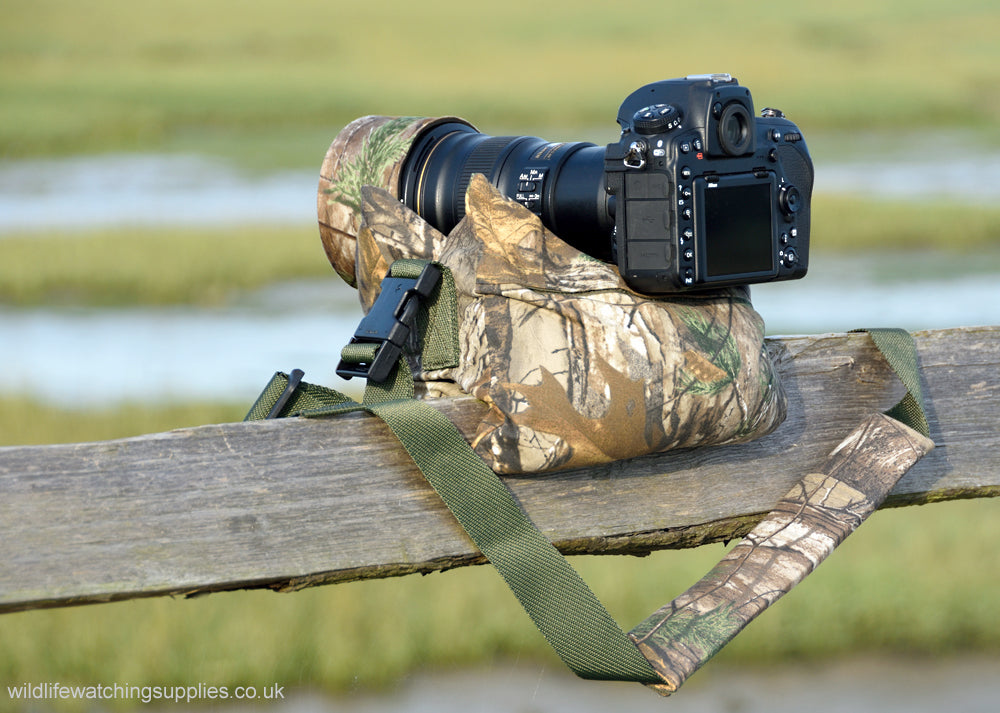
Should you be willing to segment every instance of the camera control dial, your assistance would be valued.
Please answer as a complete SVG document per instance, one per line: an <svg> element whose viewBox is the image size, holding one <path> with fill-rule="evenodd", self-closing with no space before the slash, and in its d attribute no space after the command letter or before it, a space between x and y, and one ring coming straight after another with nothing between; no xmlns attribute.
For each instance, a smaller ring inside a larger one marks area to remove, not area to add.
<svg viewBox="0 0 1000 713"><path fill-rule="evenodd" d="M672 105L660 103L643 107L634 113L632 123L637 134L650 135L665 132L677 128L681 125L682 115L681 111Z"/></svg>
<svg viewBox="0 0 1000 713"><path fill-rule="evenodd" d="M801 195L799 191L795 186L789 185L785 185L780 190L778 198L779 206L786 217L786 220L792 220L801 207Z"/></svg>

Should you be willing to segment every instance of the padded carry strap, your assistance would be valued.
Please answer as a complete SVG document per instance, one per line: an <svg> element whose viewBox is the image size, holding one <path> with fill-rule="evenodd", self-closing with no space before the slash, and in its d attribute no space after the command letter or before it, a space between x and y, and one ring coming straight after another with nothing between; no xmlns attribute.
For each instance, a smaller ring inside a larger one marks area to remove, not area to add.
<svg viewBox="0 0 1000 713"><path fill-rule="evenodd" d="M362 404L334 391L276 374L246 418L250 420L275 415L325 416L359 409L382 417L478 548L496 568L538 628L567 666L582 678L642 682L667 695L726 644L759 613L799 582L878 506L905 471L934 445L928 438L913 339L904 330L867 330L907 389L907 396L885 415L875 413L833 452L820 472L807 474L764 520L701 581L626 635L569 563L527 517L503 482L488 468L447 418L427 403L414 399L412 376L404 354L383 383L369 379ZM344 369L374 364L381 341L348 344L341 355ZM414 280L415 265L402 268Z"/></svg>
<svg viewBox="0 0 1000 713"><path fill-rule="evenodd" d="M754 618L801 581L878 507L905 472L932 448L920 385L915 345L910 334L897 328L869 330L875 344L907 388L904 398L885 414L872 413L830 455L818 471L806 474L763 520L701 580L629 632L663 680L653 688L666 695L676 691L685 680L727 644Z"/></svg>

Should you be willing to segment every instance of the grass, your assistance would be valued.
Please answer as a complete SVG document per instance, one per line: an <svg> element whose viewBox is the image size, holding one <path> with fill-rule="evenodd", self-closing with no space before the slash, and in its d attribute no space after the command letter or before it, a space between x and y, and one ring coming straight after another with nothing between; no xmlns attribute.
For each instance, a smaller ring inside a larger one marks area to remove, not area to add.
<svg viewBox="0 0 1000 713"><path fill-rule="evenodd" d="M230 423L242 420L252 404L203 403L152 405L138 403L85 411L62 409L21 396L0 396L0 447L14 445L42 445L54 443L73 443L116 439L186 427L215 423Z"/></svg>
<svg viewBox="0 0 1000 713"><path fill-rule="evenodd" d="M217 145L259 164L313 166L315 151L290 137L322 134L328 137L353 118L369 113L466 116L490 132L605 128L612 133L617 106L628 93L647 82L697 72L730 71L752 89L760 105L782 106L805 130L961 126L995 130L1000 111L994 88L1000 80L1000 8L987 0L965 0L944 4L929 0L845 1L833 5L791 4L776 12L753 12L736 0L716 3L709 19L697 4L666 6L655 0L635 0L613 7L562 0L540 4L516 0L500 6L443 0L360 3L343 0L295 0L278 5L260 0L121 4L115 0L41 0L29 3L6 3L0 10L0 156L61 155L113 150L203 150Z"/></svg>
<svg viewBox="0 0 1000 713"><path fill-rule="evenodd" d="M995 251L1000 245L1000 209L992 206L975 206L905 201L872 200L849 196L817 195L812 200L811 250L841 252L911 250L935 250L970 253L974 251Z"/></svg>
<svg viewBox="0 0 1000 713"><path fill-rule="evenodd" d="M190 599L166 598L11 614L0 616L0 683L31 683L163 685L280 686L337 693L389 687L414 672L461 666L483 668L513 660L554 669L561 666L494 572L485 566L426 576L352 583L283 594L257 591L216 594ZM932 658L974 654L1000 656L1000 624L993 605L1000 581L994 544L1000 539L1000 499L944 503L879 512L808 579L755 622L715 659L721 664L757 666L868 655L921 655ZM241 418L245 405L195 405L167 408L131 406L82 415L19 399L0 399L0 433L4 443L93 440ZM623 627L633 626L701 577L726 551L720 544L691 550L659 552L647 557L576 557L572 561Z"/></svg>
<svg viewBox="0 0 1000 713"><path fill-rule="evenodd" d="M33 235L0 239L0 303L19 307L53 304L106 306L140 304L163 305L174 304L217 305L226 301L237 291L250 290L286 280L320 277L338 279L326 259L316 229L308 227L250 227L246 228L130 230L120 229L79 234L43 236Z"/></svg>

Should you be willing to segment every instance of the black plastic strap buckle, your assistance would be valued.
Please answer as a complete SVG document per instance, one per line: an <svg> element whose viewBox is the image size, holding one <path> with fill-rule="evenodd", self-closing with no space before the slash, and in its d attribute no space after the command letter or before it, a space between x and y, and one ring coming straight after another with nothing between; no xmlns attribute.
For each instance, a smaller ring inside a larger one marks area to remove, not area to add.
<svg viewBox="0 0 1000 713"><path fill-rule="evenodd" d="M404 348L412 353L420 353L420 335L415 325L421 300L427 299L441 279L441 270L429 262L417 278L409 278L386 276L382 281L380 294L369 312L361 321L350 344L363 343L376 345L375 354L371 361L351 363L341 359L336 370L337 374L346 379L358 376L379 383L384 382L390 375Z"/></svg>

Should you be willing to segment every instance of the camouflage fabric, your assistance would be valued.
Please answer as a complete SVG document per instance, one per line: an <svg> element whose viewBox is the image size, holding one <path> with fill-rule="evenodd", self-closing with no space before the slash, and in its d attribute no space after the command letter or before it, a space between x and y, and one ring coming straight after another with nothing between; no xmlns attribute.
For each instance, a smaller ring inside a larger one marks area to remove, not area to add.
<svg viewBox="0 0 1000 713"><path fill-rule="evenodd" d="M361 188L365 185L385 187L398 196L396 191L403 162L411 145L421 132L439 123L463 120L448 117L432 118L368 116L355 120L339 133L329 148L321 168L317 204L321 239L328 258L334 268L344 280L353 286L355 278L355 240L360 226L361 212Z"/></svg>
<svg viewBox="0 0 1000 713"><path fill-rule="evenodd" d="M818 472L807 474L743 540L699 582L630 631L630 635L664 682L652 687L662 694L672 693L759 614L795 586L815 568L880 505L902 475L935 445L928 437L884 414L872 414L832 452Z"/></svg>
<svg viewBox="0 0 1000 713"><path fill-rule="evenodd" d="M732 289L668 299L654 299L629 291L614 266L590 258L546 230L535 215L501 195L479 174L469 184L465 218L445 237L387 192L370 186L363 189L354 278L365 311L369 310L391 262L404 258L433 259L451 268L458 295L461 362L454 367L415 374L435 392L448 392L447 381L491 406L472 444L497 473L534 472L602 463L675 448L748 440L772 431L785 416L785 398L763 343L763 322L750 304L746 289Z"/></svg>

